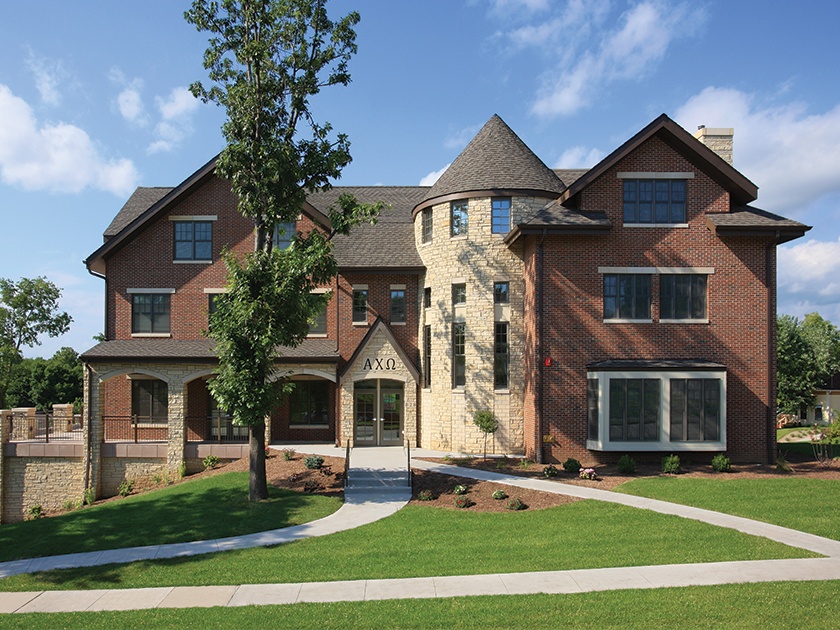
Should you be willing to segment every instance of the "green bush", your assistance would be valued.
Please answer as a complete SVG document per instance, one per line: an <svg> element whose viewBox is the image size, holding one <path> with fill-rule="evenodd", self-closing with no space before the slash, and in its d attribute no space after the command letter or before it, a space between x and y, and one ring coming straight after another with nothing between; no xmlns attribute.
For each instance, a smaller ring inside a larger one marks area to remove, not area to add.
<svg viewBox="0 0 840 630"><path fill-rule="evenodd" d="M316 455L309 455L304 458L304 464L307 469L319 469L323 466L324 458L320 456Z"/></svg>
<svg viewBox="0 0 840 630"><path fill-rule="evenodd" d="M119 484L118 489L118 494L123 497L129 496L133 490L134 481L126 479Z"/></svg>
<svg viewBox="0 0 840 630"><path fill-rule="evenodd" d="M618 468L619 472L626 475L633 474L636 472L636 463L634 459L627 454L623 454L618 461Z"/></svg>
<svg viewBox="0 0 840 630"><path fill-rule="evenodd" d="M521 460L520 461L518 465L521 469L526 470L534 463L529 459L525 458Z"/></svg>
<svg viewBox="0 0 840 630"><path fill-rule="evenodd" d="M717 453L713 458L711 462L712 468L717 472L731 472L731 460L722 453Z"/></svg>
<svg viewBox="0 0 840 630"><path fill-rule="evenodd" d="M566 472L574 473L578 473L581 468L581 463L577 459L569 457L563 464L563 467Z"/></svg>
<svg viewBox="0 0 840 630"><path fill-rule="evenodd" d="M220 462L219 457L212 455L207 455L202 461L205 470L209 470L214 468Z"/></svg>
<svg viewBox="0 0 840 630"><path fill-rule="evenodd" d="M83 505L92 505L95 500L95 490L92 488L86 488L83 493L83 497L82 501Z"/></svg>
<svg viewBox="0 0 840 630"><path fill-rule="evenodd" d="M295 453L295 449L289 448L283 448L282 451L283 457L285 461L292 461L294 458Z"/></svg>
<svg viewBox="0 0 840 630"><path fill-rule="evenodd" d="M559 472L557 468L554 465L550 464L544 468L542 472L543 476L547 478L550 478L558 476Z"/></svg>
<svg viewBox="0 0 840 630"><path fill-rule="evenodd" d="M679 474L682 472L679 455L674 454L663 457L661 464L661 469L663 473L670 474Z"/></svg>
<svg viewBox="0 0 840 630"><path fill-rule="evenodd" d="M466 495L461 495L455 498L454 504L456 508L466 508L470 507L474 504Z"/></svg>
<svg viewBox="0 0 840 630"><path fill-rule="evenodd" d="M36 520L45 516L42 506L39 503L30 507L27 514L26 520Z"/></svg>
<svg viewBox="0 0 840 630"><path fill-rule="evenodd" d="M492 494L492 498L496 500L502 500L508 497L508 496L503 490L499 489L496 489Z"/></svg>
<svg viewBox="0 0 840 630"><path fill-rule="evenodd" d="M506 504L506 509L514 511L524 510L527 507L521 499L517 497L512 497L514 498L509 498Z"/></svg>
<svg viewBox="0 0 840 630"><path fill-rule="evenodd" d="M419 501L431 501L435 499L431 490L425 489L418 493L417 497Z"/></svg>
<svg viewBox="0 0 840 630"><path fill-rule="evenodd" d="M453 492L454 494L459 495L463 495L467 493L467 489L466 486L459 484L454 487Z"/></svg>

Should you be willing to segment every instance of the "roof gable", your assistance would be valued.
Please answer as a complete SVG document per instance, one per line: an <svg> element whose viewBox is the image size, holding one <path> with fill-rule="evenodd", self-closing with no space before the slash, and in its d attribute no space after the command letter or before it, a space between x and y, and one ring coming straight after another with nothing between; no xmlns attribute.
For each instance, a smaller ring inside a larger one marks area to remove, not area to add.
<svg viewBox="0 0 840 630"><path fill-rule="evenodd" d="M758 187L717 154L694 137L666 115L662 114L571 184L560 196L560 202L575 208L578 204L579 194L604 173L651 138L656 136L681 155L691 162L730 193L733 206L745 205L757 199Z"/></svg>

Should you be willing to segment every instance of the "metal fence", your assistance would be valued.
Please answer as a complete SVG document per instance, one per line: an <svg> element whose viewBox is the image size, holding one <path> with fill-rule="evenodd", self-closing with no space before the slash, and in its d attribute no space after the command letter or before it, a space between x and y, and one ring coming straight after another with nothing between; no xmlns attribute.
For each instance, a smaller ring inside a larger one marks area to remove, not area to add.
<svg viewBox="0 0 840 630"><path fill-rule="evenodd" d="M82 416L78 414L70 415L47 413L40 413L32 414L23 412L13 412L9 417L9 442L83 442L83 435Z"/></svg>
<svg viewBox="0 0 840 630"><path fill-rule="evenodd" d="M189 417L187 420L193 434L197 436L200 441L223 443L248 443L249 435L247 426L234 425L231 416L220 414L215 414L211 416Z"/></svg>
<svg viewBox="0 0 840 630"><path fill-rule="evenodd" d="M145 417L136 415L129 416L103 416L104 436L104 442L165 442L168 438L168 422L166 418Z"/></svg>

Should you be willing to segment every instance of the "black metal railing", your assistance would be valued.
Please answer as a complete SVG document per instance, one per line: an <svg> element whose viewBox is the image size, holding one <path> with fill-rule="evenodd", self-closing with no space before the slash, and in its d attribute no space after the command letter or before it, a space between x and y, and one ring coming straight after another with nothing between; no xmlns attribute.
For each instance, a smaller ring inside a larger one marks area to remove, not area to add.
<svg viewBox="0 0 840 630"><path fill-rule="evenodd" d="M192 430L191 432L199 437L201 441L210 441L220 443L244 443L249 441L249 427L245 426L235 425L231 416L220 414L214 414L206 417L192 417L188 418L188 425Z"/></svg>
<svg viewBox="0 0 840 630"><path fill-rule="evenodd" d="M135 414L130 416L103 416L104 442L155 442L168 441L168 419L159 417L140 416Z"/></svg>
<svg viewBox="0 0 840 630"><path fill-rule="evenodd" d="M82 420L80 415L69 415L49 413L39 413L33 414L14 412L9 416L10 425L8 428L9 442L81 442L83 438Z"/></svg>

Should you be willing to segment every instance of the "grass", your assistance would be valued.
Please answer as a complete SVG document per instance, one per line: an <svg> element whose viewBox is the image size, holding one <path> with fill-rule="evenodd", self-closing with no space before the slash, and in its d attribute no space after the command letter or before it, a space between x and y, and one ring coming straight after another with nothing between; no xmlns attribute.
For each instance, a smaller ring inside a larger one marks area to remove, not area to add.
<svg viewBox="0 0 840 630"><path fill-rule="evenodd" d="M621 485L617 490L624 493L714 510L795 529L840 541L840 495L837 491L837 480L789 477L776 477L764 479L748 478L739 479L736 475L723 474L718 478L661 477L635 480Z"/></svg>
<svg viewBox="0 0 840 630"><path fill-rule="evenodd" d="M56 589L133 588L167 585L200 585L324 581L551 570L802 557L816 557L811 553L757 537L687 519L598 501L581 501L549 509L511 513L480 513L409 506L386 519L348 531L270 548L259 548L200 556L21 575L0 580L0 591Z"/></svg>
<svg viewBox="0 0 840 630"><path fill-rule="evenodd" d="M777 442L785 436L795 432L804 432L808 433L811 431L811 427L807 426L800 427L792 427L777 429L776 432ZM785 446L783 444L779 446Z"/></svg>
<svg viewBox="0 0 840 630"><path fill-rule="evenodd" d="M3 620L4 628L29 630L61 628L76 628L110 630L116 627L141 627L150 629L179 628L283 627L304 629L343 628L479 628L484 629L517 627L550 628L646 628L652 629L729 627L742 629L795 628L835 628L840 611L840 598L832 596L840 586L840 582L771 583L612 591L562 595L489 596L423 600L395 600L320 604L310 603L285 606L257 606L205 609L157 609L145 611L7 615Z"/></svg>
<svg viewBox="0 0 840 630"><path fill-rule="evenodd" d="M266 502L248 503L248 472L220 474L189 481L151 492L73 511L57 517L26 522L5 524L0 527L0 561L156 544L175 543L219 538L268 530L308 522L328 515L340 508L341 502L338 498L298 493L269 486L270 497Z"/></svg>

